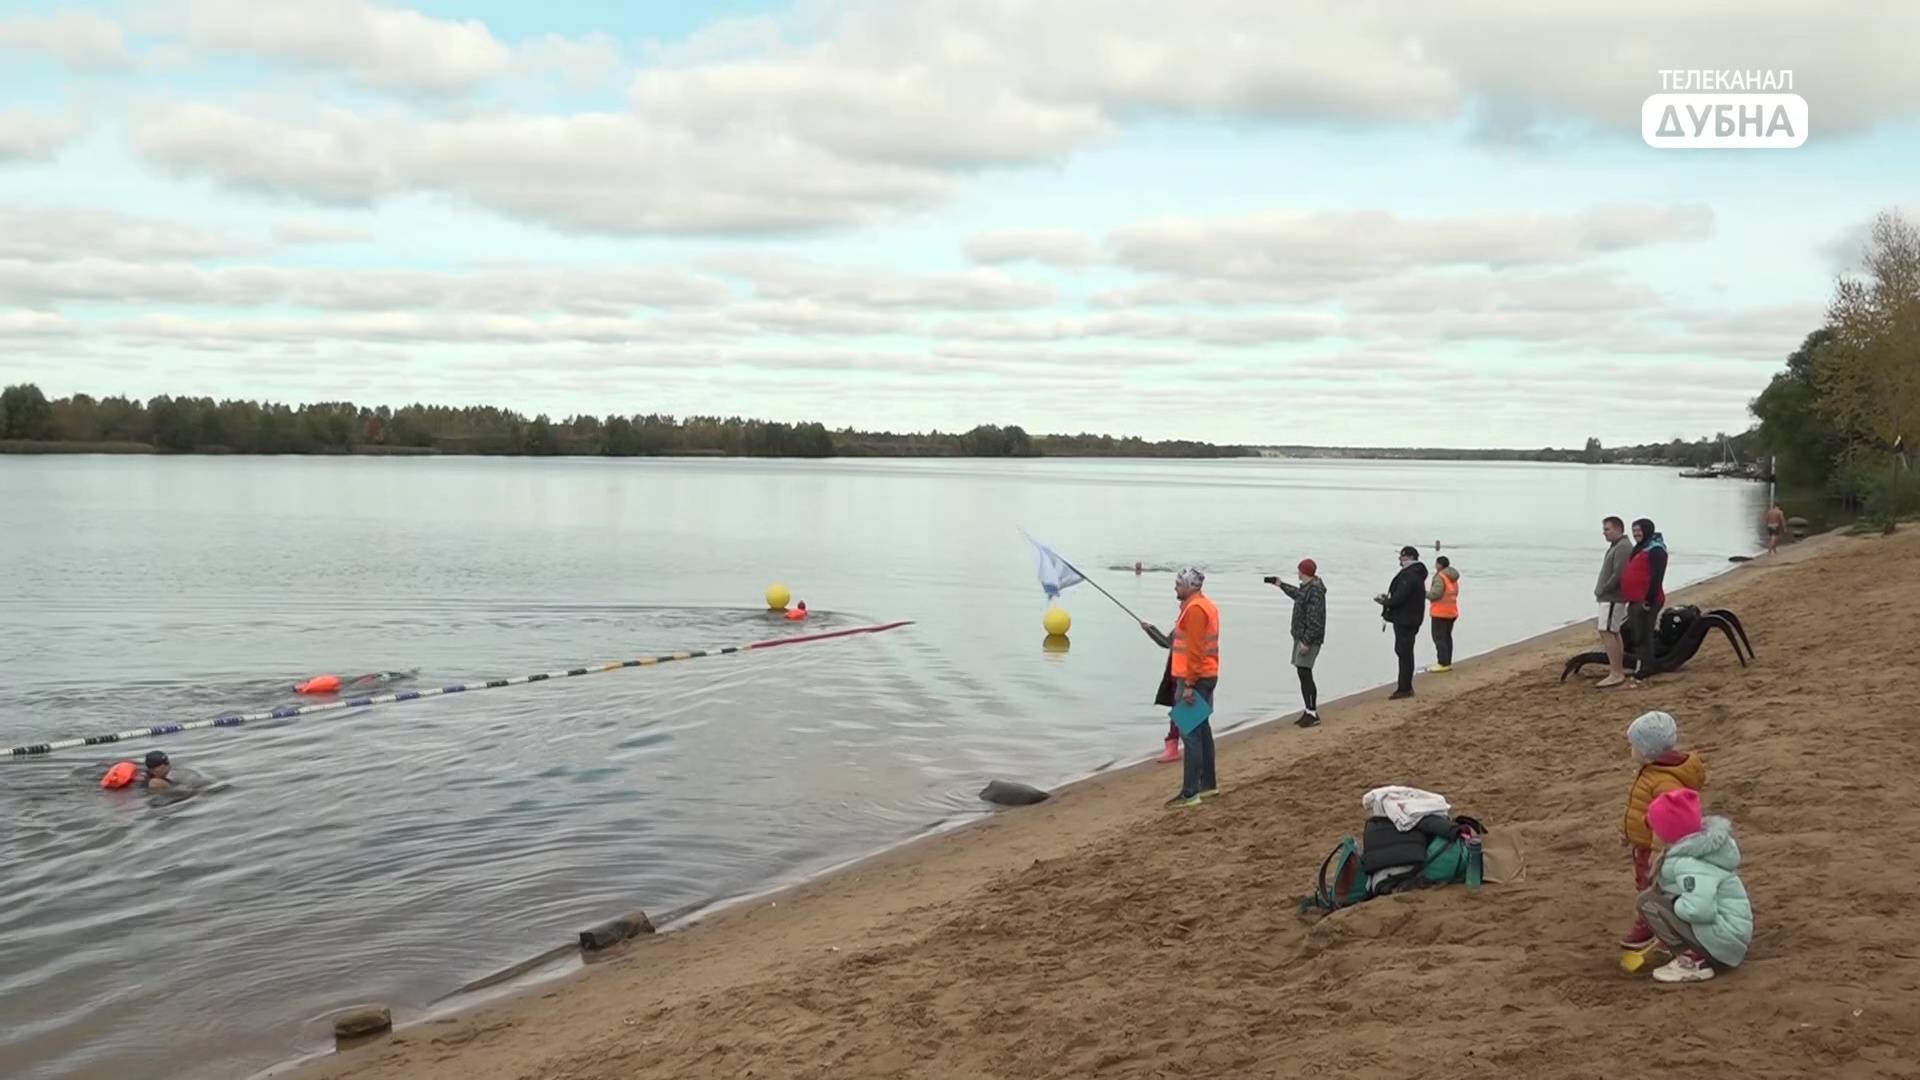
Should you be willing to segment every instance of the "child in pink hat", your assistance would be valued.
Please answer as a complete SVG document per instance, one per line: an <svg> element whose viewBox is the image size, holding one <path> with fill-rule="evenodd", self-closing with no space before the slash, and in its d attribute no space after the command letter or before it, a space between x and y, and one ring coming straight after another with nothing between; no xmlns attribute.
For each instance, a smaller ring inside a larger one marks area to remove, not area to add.
<svg viewBox="0 0 1920 1080"><path fill-rule="evenodd" d="M1703 817L1698 791L1683 788L1663 793L1647 808L1647 824L1667 849L1655 869L1653 887L1639 895L1637 907L1646 924L1673 955L1673 960L1652 974L1661 983L1699 982L1714 978L1716 964L1732 969L1744 961L1753 933L1753 915L1749 896L1739 875L1740 853L1726 817Z"/></svg>

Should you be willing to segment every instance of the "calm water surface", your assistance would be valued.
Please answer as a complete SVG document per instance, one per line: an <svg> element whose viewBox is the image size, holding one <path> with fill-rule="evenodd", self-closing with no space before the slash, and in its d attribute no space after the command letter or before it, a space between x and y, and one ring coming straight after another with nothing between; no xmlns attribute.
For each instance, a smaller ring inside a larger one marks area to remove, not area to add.
<svg viewBox="0 0 1920 1080"><path fill-rule="evenodd" d="M636 908L668 913L771 886L982 809L974 793L996 775L1046 785L1157 751L1166 720L1150 703L1163 659L1130 621L1084 585L1069 592L1071 650L1043 650L1042 601L1021 527L1052 544L1144 616L1171 624L1171 575L1099 571L1112 564L1203 565L1224 618L1221 725L1273 718L1299 705L1284 653L1289 602L1259 580L1313 555L1330 585L1331 627L1319 674L1325 698L1391 679L1392 647L1367 599L1387 584L1400 543L1443 544L1464 575L1458 647L1464 657L1588 615L1603 514L1655 517L1673 547L1672 581L1701 579L1755 548L1763 488L1633 468L1325 462L772 462L434 459L0 458L0 746L291 703L290 684L313 673L419 669L421 685L512 675L796 633L757 608L766 584L783 580L816 611L808 632L904 618L918 625L885 635L467 694L265 726L205 732L0 766L0 1077L240 1077L325 1043L328 1012L371 999L417 1010L462 984L564 942L586 923ZM168 804L97 788L106 764L158 745L212 782L196 797Z"/></svg>

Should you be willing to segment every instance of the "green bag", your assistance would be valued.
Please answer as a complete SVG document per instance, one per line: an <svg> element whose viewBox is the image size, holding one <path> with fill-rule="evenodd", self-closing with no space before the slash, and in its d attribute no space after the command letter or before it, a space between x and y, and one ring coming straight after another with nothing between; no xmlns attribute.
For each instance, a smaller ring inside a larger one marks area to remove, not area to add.
<svg viewBox="0 0 1920 1080"><path fill-rule="evenodd" d="M1477 833L1466 831L1457 839L1433 838L1428 845L1426 858L1419 875L1424 884L1439 885L1465 883L1476 889L1481 883L1482 864L1481 847Z"/></svg>
<svg viewBox="0 0 1920 1080"><path fill-rule="evenodd" d="M1368 877L1362 868L1360 846L1352 836L1344 837L1322 863L1314 892L1297 903L1300 914L1316 910L1328 912L1362 902L1369 898Z"/></svg>

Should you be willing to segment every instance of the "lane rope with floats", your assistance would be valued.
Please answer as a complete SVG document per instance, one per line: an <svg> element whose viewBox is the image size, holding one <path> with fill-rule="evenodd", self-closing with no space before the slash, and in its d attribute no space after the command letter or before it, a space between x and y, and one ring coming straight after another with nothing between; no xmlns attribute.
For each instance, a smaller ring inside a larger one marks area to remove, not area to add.
<svg viewBox="0 0 1920 1080"><path fill-rule="evenodd" d="M269 720L285 720L343 710L352 710L468 692L528 684L630 668L649 667L671 662L745 653L784 646L881 633L912 625L910 619L894 622L767 640L709 650L687 651L572 668L566 670L415 690L407 690L275 709L256 713L227 715L206 720L156 725L113 733L56 740L11 747L8 755L15 758L41 756L64 750L172 735L197 730L232 727Z"/></svg>

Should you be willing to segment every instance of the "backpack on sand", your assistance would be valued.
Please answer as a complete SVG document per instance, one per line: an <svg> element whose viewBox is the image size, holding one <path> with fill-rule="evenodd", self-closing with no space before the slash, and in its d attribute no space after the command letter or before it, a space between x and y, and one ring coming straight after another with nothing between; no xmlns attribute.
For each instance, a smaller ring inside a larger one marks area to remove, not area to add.
<svg viewBox="0 0 1920 1080"><path fill-rule="evenodd" d="M1359 903L1369 898L1368 876L1362 868L1360 845L1350 836L1342 839L1321 864L1314 893L1298 901L1298 912L1303 915L1313 911L1329 912Z"/></svg>

